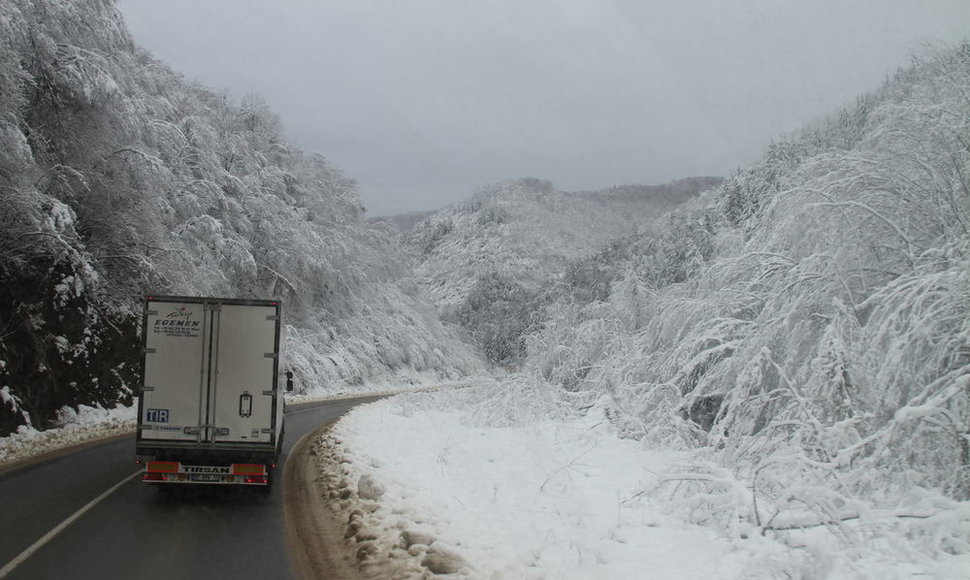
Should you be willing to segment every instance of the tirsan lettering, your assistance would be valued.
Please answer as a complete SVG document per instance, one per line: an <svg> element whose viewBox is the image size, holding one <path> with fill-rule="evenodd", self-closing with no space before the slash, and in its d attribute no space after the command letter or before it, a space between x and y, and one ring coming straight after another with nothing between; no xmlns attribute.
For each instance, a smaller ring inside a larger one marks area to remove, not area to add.
<svg viewBox="0 0 970 580"><path fill-rule="evenodd" d="M156 326L165 326L188 327L198 327L200 323L199 321L175 320L168 320L158 319L155 323Z"/></svg>
<svg viewBox="0 0 970 580"><path fill-rule="evenodd" d="M195 473L218 474L230 474L230 467L195 466L190 466L182 465L181 468L183 473Z"/></svg>

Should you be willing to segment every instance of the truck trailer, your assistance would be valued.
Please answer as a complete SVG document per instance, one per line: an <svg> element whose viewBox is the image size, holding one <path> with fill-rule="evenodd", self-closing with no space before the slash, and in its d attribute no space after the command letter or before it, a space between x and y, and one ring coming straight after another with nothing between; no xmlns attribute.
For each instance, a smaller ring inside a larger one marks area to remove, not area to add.
<svg viewBox="0 0 970 580"><path fill-rule="evenodd" d="M136 437L136 461L145 465L142 481L152 484L207 484L260 486L269 489L280 454L284 432L283 417L283 392L280 386L281 301L206 297L145 296L142 333L142 366Z"/></svg>

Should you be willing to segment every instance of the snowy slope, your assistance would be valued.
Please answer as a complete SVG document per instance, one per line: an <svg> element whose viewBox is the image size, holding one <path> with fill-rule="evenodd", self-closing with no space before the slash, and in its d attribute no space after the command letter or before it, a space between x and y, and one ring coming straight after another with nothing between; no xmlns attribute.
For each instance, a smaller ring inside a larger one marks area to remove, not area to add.
<svg viewBox="0 0 970 580"><path fill-rule="evenodd" d="M130 405L137 385L139 294L168 294L282 299L288 332L287 347L300 390L335 391L401 372L448 377L476 371L483 364L436 316L408 279L405 258L392 235L365 222L355 182L320 155L307 153L287 142L278 119L261 98L251 95L237 101L190 82L136 46L112 1L44 2L0 0L0 207L0 387L10 394L0 401L0 437L26 424L41 429L55 424L60 407Z"/></svg>
<svg viewBox="0 0 970 580"><path fill-rule="evenodd" d="M415 273L424 294L434 302L445 321L456 322L478 344L493 363L506 364L520 362L524 355L524 337L544 324L548 301L589 279L585 272L596 256L627 236L650 237L659 227L667 211L696 197L700 192L721 182L719 178L690 178L659 186L626 186L598 192L573 193L557 191L550 182L529 178L496 184L479 190L470 201L441 210L414 226L404 239L417 256Z"/></svg>
<svg viewBox="0 0 970 580"><path fill-rule="evenodd" d="M562 293L548 304L549 320L528 338L523 374L471 391L403 398L362 409L343 422L337 435L349 491L364 505L360 524L374 533L372 558L401 556L399 542L410 543L408 565L445 568L468 577L595 577L640 570L639 576L710 578L706 562L717 559L715 578L967 578L970 567L970 414L970 193L966 176L970 174L970 45L927 56L842 112L770 147L763 161L736 174L698 207L670 219L655 243L633 243L608 266L622 273L603 298L579 299ZM642 559L652 540L651 525L669 532L665 548L700 567L691 573L666 560Z"/></svg>
<svg viewBox="0 0 970 580"><path fill-rule="evenodd" d="M437 306L445 312L461 303L478 277L493 271L534 292L563 274L568 263L594 254L616 239L654 229L665 211L720 183L719 178L694 178L659 186L631 186L598 192L573 193L557 191L551 182L529 178L495 184L479 189L469 201L438 211L412 227L405 239L418 255L417 278Z"/></svg>

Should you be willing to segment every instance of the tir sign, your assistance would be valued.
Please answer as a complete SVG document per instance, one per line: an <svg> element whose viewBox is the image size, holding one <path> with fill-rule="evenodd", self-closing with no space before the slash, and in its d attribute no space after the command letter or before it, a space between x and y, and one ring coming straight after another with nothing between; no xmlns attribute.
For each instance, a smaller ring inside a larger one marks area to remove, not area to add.
<svg viewBox="0 0 970 580"><path fill-rule="evenodd" d="M146 422L167 423L169 420L169 409L147 409L146 418Z"/></svg>

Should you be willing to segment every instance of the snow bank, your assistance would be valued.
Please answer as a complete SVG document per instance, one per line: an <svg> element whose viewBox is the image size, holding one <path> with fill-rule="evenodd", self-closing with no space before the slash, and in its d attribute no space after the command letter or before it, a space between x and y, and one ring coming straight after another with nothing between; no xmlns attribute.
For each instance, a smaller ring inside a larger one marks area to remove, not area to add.
<svg viewBox="0 0 970 580"><path fill-rule="evenodd" d="M362 397L374 395L388 395L412 392L427 392L445 389L463 388L481 383L481 378L468 378L460 380L444 380L437 373L406 370L393 377L373 377L354 384L344 381L338 381L328 384L310 386L299 392L286 393L285 397L287 404L297 404L318 401Z"/></svg>
<svg viewBox="0 0 970 580"><path fill-rule="evenodd" d="M57 427L42 431L26 426L20 426L17 432L0 439L0 465L8 464L62 448L133 431L136 423L136 405L109 409L80 405L76 413L72 408L65 406L59 412Z"/></svg>
<svg viewBox="0 0 970 580"><path fill-rule="evenodd" d="M764 534L750 526L727 533L722 527L692 523L709 519L702 514L719 510L718 497L692 493L689 503L678 497L672 480L693 460L686 451L649 451L638 442L617 437L614 427L596 406L584 415L556 416L545 401L535 406L545 411L511 420L489 412L508 407L509 385L439 393L404 395L356 408L337 424L324 442L336 451L321 460L337 484L332 493L344 511L348 544L364 567L399 577L415 577L431 572L469 578L779 578L901 578L916 574L940 578L965 578L970 559L941 553L933 557L913 555L914 550L892 550L900 542L906 544L905 531L881 524L877 517L857 524L856 533L866 526L883 528L864 546L844 542L841 534L854 532L847 526L818 526L790 532ZM956 527L967 525L966 513L935 512ZM749 495L740 481L720 481L721 486Z"/></svg>

